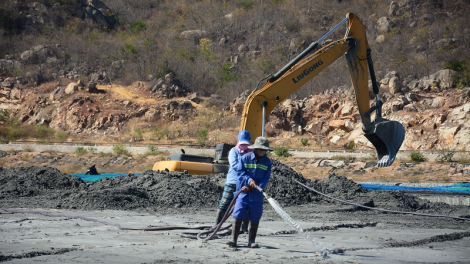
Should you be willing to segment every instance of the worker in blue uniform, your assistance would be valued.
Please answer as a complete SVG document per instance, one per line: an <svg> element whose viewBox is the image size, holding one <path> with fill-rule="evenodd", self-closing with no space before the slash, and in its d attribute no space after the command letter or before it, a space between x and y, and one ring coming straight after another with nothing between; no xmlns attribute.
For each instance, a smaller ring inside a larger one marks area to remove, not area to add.
<svg viewBox="0 0 470 264"><path fill-rule="evenodd" d="M247 148L251 145L251 137L250 133L246 130L241 130L238 135L238 141L237 145L230 150L228 156L229 163L229 167L222 197L218 207L216 219L216 225L220 223L224 216L234 197L234 192L236 191L237 175L238 164L240 159L244 154L252 152L252 149ZM246 218L243 222L242 229L242 233L248 233L248 219Z"/></svg>
<svg viewBox="0 0 470 264"><path fill-rule="evenodd" d="M269 146L269 141L264 137L258 137L253 145L248 147L254 150L253 152L245 155L239 161L237 173L237 192L241 191L237 198L233 212L234 222L232 232L232 240L227 243L230 247L236 247L242 221L249 210L249 233L248 246L252 248L257 248L260 246L255 241L259 224L263 211L263 203L264 195L255 187L258 186L263 190L268 183L271 175L272 162L266 155L267 151L273 151Z"/></svg>

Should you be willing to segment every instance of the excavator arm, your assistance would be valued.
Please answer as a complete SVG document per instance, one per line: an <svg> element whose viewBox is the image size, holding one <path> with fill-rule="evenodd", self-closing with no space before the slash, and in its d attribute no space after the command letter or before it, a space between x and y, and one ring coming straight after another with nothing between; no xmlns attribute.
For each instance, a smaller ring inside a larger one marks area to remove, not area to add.
<svg viewBox="0 0 470 264"><path fill-rule="evenodd" d="M378 166L383 167L391 165L395 159L397 153L404 139L405 132L401 123L381 118L381 109L382 103L378 96L378 92L372 60L364 26L355 14L349 13L339 24L319 40L313 43L305 50L274 75L269 75L266 83L262 88L251 93L245 102L240 129L249 131L253 138L264 135L265 120L277 105L288 97L343 55L345 55L348 66L365 135L376 149L378 157ZM348 21L348 29L344 38L330 43L309 56L308 54L318 47L318 43L339 26ZM368 81L370 75L374 92L376 96L376 101L373 107L370 107ZM376 111L375 119L371 120L372 111Z"/></svg>

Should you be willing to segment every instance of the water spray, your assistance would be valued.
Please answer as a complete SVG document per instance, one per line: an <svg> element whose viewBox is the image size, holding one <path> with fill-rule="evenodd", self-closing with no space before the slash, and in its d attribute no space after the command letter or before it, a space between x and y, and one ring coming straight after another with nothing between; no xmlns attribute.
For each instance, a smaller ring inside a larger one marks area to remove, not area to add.
<svg viewBox="0 0 470 264"><path fill-rule="evenodd" d="M264 196L268 201L276 212L281 216L281 218L297 231L300 236L320 249L321 256L324 258L328 258L331 252L328 248L323 248L314 238L314 237L310 232L306 231L300 227L300 226L289 214L285 212L275 199L274 199L268 195L265 191L258 186L256 184L255 188L259 190Z"/></svg>

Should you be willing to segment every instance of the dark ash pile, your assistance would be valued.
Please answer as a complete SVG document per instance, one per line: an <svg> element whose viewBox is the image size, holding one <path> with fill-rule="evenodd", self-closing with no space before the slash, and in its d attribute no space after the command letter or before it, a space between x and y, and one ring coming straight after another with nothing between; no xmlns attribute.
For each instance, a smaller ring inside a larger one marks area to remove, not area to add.
<svg viewBox="0 0 470 264"><path fill-rule="evenodd" d="M216 174L201 176L189 175L177 172L160 172L148 170L143 172L141 176L131 176L125 175L112 178L103 178L96 183L84 182L80 178L63 173L54 168L44 167L0 168L0 201L1 207L17 208L53 208L95 210L105 209L124 210L141 210L163 212L186 210L197 211L205 209L216 209L222 194L225 178L225 174ZM388 209L413 210L427 209L431 204L401 192L384 192L370 191L343 176L332 175L326 179L318 180L309 180L278 161L273 159L272 177L265 191L284 206L305 204L316 202L332 202L327 198L323 197L297 184L296 180L321 192L337 198L363 204L378 206L382 203L386 203Z"/></svg>

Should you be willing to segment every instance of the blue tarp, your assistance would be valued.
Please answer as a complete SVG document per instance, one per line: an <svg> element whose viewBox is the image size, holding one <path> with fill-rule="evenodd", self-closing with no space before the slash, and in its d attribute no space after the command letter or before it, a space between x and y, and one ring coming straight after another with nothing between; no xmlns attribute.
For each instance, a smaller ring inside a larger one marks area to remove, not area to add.
<svg viewBox="0 0 470 264"><path fill-rule="evenodd" d="M100 175L85 175L85 173L77 173L75 174L71 174L71 175L80 177L83 181L89 181L96 182L100 180L101 178L106 177L111 177L122 176L126 176L129 174L127 173L100 173ZM140 173L131 173L136 176L140 176L142 174Z"/></svg>
<svg viewBox="0 0 470 264"><path fill-rule="evenodd" d="M449 192L470 193L470 183L456 183L452 185L442 186L436 186L422 187L399 185L372 184L364 183L360 183L364 188L371 190L376 190L409 191L430 191L445 192ZM129 173L102 173L99 175L85 175L85 173L76 173L71 175L80 177L82 180L96 182L100 180L101 178L106 177L127 176ZM139 176L143 173L131 173L136 176Z"/></svg>
<svg viewBox="0 0 470 264"><path fill-rule="evenodd" d="M399 191L397 190L406 191L426 191L449 192L470 193L470 183L456 183L452 185L444 186L440 186L418 187L414 186L394 185L372 184L361 183L361 185L367 189L374 190L388 190Z"/></svg>

